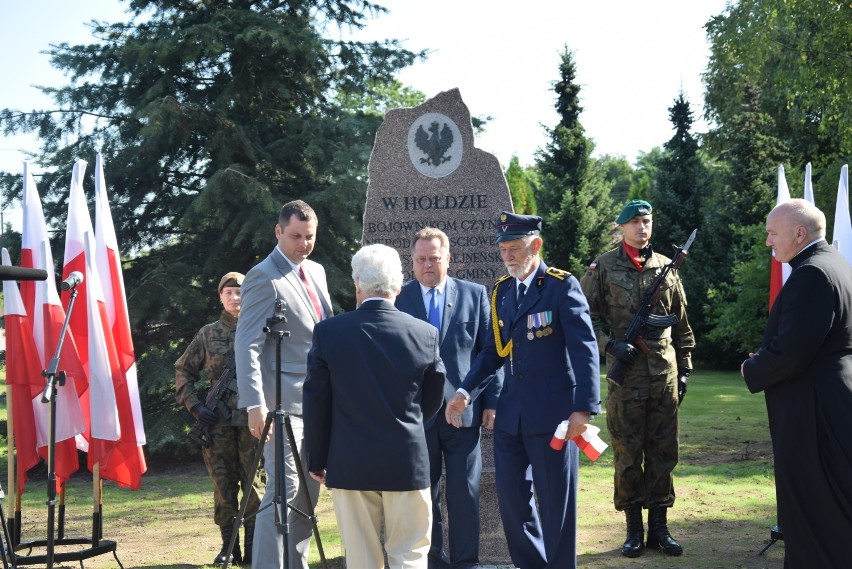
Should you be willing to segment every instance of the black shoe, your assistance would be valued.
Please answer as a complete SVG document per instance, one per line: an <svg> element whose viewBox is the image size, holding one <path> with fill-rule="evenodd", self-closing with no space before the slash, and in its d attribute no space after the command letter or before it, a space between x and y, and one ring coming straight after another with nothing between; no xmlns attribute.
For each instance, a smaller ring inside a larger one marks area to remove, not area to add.
<svg viewBox="0 0 852 569"><path fill-rule="evenodd" d="M429 554L427 558L427 565L428 569L449 569L450 567L449 560L443 552L441 555L435 555Z"/></svg>
<svg viewBox="0 0 852 569"><path fill-rule="evenodd" d="M666 556L680 556L683 552L683 547L671 536L667 527L667 508L653 508L649 509L648 526L649 524L647 546L649 548L659 548Z"/></svg>
<svg viewBox="0 0 852 569"><path fill-rule="evenodd" d="M228 559L228 566L242 562L239 541L235 542L233 551L229 551L230 542L233 534L233 526L229 524L225 526L220 526L220 531L222 539L222 547L218 555L214 560L213 565L223 566Z"/></svg>
<svg viewBox="0 0 852 569"><path fill-rule="evenodd" d="M644 530L642 516L642 508L639 504L628 507L625 511L627 528L626 539L622 547L622 555L629 558L635 558L641 556L644 546Z"/></svg>

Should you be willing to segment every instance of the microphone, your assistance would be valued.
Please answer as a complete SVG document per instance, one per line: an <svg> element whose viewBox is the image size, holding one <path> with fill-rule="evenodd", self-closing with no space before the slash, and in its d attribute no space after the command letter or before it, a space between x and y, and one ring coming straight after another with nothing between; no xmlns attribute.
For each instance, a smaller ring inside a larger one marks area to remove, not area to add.
<svg viewBox="0 0 852 569"><path fill-rule="evenodd" d="M83 274L77 271L72 271L66 279L62 281L60 286L61 290L66 291L72 289L76 287L82 283L84 279Z"/></svg>
<svg viewBox="0 0 852 569"><path fill-rule="evenodd" d="M0 265L0 280L31 281L42 281L47 280L47 271L43 269L36 269L5 265Z"/></svg>

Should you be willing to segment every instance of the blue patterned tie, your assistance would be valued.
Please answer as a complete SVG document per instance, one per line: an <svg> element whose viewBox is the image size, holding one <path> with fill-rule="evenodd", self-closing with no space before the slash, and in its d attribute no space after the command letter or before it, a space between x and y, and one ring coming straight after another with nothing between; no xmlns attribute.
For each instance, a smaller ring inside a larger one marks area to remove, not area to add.
<svg viewBox="0 0 852 569"><path fill-rule="evenodd" d="M523 300L524 295L527 287L524 283L520 283L518 287L517 296L517 306L519 307Z"/></svg>
<svg viewBox="0 0 852 569"><path fill-rule="evenodd" d="M437 302L437 290L433 287L430 291L431 298L429 307L428 318L429 323L436 327L436 328L440 330L441 324L441 314Z"/></svg>

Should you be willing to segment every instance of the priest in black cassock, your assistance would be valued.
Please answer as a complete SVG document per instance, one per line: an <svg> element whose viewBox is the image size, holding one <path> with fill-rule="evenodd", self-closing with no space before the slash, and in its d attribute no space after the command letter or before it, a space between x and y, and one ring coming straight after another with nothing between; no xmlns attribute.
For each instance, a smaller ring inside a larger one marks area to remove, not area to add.
<svg viewBox="0 0 852 569"><path fill-rule="evenodd" d="M844 569L852 566L852 267L825 239L825 215L807 200L796 199L777 205L767 217L767 245L773 248L777 261L791 264L792 272L772 306L760 349L742 364L741 371L749 390L754 393L764 390L773 445L779 521L783 528L785 548L785 569Z"/></svg>

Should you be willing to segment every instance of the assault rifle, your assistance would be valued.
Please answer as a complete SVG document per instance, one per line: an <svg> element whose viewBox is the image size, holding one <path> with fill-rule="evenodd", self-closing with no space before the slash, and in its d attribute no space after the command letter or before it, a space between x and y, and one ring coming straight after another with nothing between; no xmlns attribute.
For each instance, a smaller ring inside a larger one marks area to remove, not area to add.
<svg viewBox="0 0 852 569"><path fill-rule="evenodd" d="M231 393L235 391L236 373L235 356L233 350L228 355L225 366L217 382L213 384L207 394L205 404L208 408L217 412L225 420L230 420L232 412L227 403ZM210 431L210 426L199 421L197 421L188 434L190 438L201 444L205 448L209 448L212 442L212 437Z"/></svg>
<svg viewBox="0 0 852 569"><path fill-rule="evenodd" d="M682 247L676 247L677 251L670 263L665 266L651 284L642 300L641 305L632 320L627 330L623 341L638 348L642 353L646 354L650 351L642 337L648 327L663 329L674 325L680 320L673 314L663 316L650 313L658 304L662 285L667 275L673 270L677 270L684 261L689 249L698 233L696 228ZM616 359L607 374L607 378L612 380L621 385L630 366Z"/></svg>

